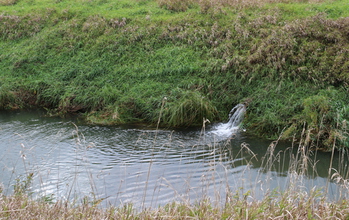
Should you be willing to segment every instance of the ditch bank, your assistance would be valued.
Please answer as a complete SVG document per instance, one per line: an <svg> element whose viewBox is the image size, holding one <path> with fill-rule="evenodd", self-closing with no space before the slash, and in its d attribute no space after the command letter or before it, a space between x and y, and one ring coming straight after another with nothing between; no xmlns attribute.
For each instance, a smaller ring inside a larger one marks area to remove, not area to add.
<svg viewBox="0 0 349 220"><path fill-rule="evenodd" d="M106 1L72 5L67 2L46 3L45 7L33 5L20 1L10 5L0 5L0 45L2 52L0 56L0 108L5 109L18 109L32 107L43 107L56 114L79 113L90 123L105 124L140 122L176 127L201 126L204 118L212 122L227 120L229 110L238 103L247 102L248 106L243 126L253 133L269 138L296 139L304 140L304 145L329 151L332 147L343 148L349 147L347 124L349 118L348 93L349 69L349 18L340 16L345 13L345 6L338 6L335 11L328 10L326 3L267 4L263 6L232 9L227 6L217 7L223 10L202 10L202 6L196 5L178 11L162 6L155 1L132 1L128 3Z"/></svg>

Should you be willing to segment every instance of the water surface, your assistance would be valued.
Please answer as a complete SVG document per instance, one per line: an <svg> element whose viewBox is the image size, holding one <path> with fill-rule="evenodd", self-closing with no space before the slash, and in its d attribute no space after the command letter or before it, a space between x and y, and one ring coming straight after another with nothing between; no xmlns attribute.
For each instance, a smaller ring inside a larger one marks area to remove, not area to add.
<svg viewBox="0 0 349 220"><path fill-rule="evenodd" d="M302 188L310 189L315 186L325 190L327 185L329 199L338 199L344 196L343 189L332 181L328 182L328 173L331 153L313 152L307 164L307 169L301 169L301 163L293 163L299 152L297 143L275 142L258 138L244 131L227 132L221 129L226 124L208 125L204 128L176 130L166 129L157 130L149 127L132 125L124 126L102 126L88 125L75 118L59 118L45 117L41 112L0 112L0 119L0 162L0 177L5 193L12 193L16 179L24 180L29 173L34 173L31 191L38 197L49 197L55 199L65 199L81 201L85 197L103 199L105 205L119 205L131 202L140 207L154 207L174 201L193 202L204 197L210 197L214 202L223 203L227 192L250 191L251 198L260 198L271 190L282 190L296 179ZM335 171L340 171L346 179L346 155L337 154L333 163ZM304 176L293 175L296 170L306 171Z"/></svg>

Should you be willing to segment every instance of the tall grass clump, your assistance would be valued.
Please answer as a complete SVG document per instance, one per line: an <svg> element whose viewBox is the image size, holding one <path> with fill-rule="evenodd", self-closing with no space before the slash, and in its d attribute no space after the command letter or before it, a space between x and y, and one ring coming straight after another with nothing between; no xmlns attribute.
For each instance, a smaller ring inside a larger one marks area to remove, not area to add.
<svg viewBox="0 0 349 220"><path fill-rule="evenodd" d="M162 118L163 123L171 126L178 127L180 126L183 127L194 125L199 121L205 118L214 118L216 113L216 109L209 100L208 100L199 93L195 91L191 92L179 90L175 91L173 95L167 99L166 106Z"/></svg>
<svg viewBox="0 0 349 220"><path fill-rule="evenodd" d="M0 108L3 109L15 109L17 108L16 103L16 96L12 93L7 90L3 89L0 86Z"/></svg>
<svg viewBox="0 0 349 220"><path fill-rule="evenodd" d="M311 96L303 100L303 110L295 118L293 122L285 131L283 135L284 138L289 138L296 134L296 132L303 129L305 145L311 148L321 145L323 149L329 151L333 145L341 146L346 148L348 140L348 133L346 125L348 118L347 104L334 99L335 96L340 96L340 93L331 89L328 89L317 95ZM299 133L297 136L301 136Z"/></svg>

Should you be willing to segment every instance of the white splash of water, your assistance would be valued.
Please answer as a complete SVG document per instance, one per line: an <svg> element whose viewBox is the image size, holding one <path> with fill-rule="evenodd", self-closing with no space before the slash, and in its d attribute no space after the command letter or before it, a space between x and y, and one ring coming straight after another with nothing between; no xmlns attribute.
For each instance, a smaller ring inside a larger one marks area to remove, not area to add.
<svg viewBox="0 0 349 220"><path fill-rule="evenodd" d="M213 128L212 133L218 136L227 137L237 132L242 121L245 113L246 111L246 106L243 104L238 104L230 111L229 116L229 121L226 123L221 123L217 125Z"/></svg>

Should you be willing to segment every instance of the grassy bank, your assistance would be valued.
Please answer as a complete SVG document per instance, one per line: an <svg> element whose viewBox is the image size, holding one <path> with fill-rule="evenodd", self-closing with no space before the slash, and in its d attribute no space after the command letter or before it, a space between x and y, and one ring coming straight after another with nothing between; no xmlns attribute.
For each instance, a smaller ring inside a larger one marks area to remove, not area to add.
<svg viewBox="0 0 349 220"><path fill-rule="evenodd" d="M160 112L162 126L184 126L201 125L204 117L213 122L226 120L229 110L238 103L245 102L249 104L244 126L250 131L266 137L274 138L284 130L283 138L304 137L307 146L323 146L325 150L335 147L348 147L347 121L349 117L348 94L349 68L349 19L349 4L348 0L296 2L282 1L254 1L232 2L220 0L214 1L141 0L127 1L96 1L0 0L0 107L6 109L34 107L43 107L56 114L81 113L90 123L111 124L137 122L157 123Z"/></svg>
<svg viewBox="0 0 349 220"><path fill-rule="evenodd" d="M199 202L193 205L173 203L155 210L151 210L137 211L130 205L118 208L113 207L104 209L89 203L77 206L73 206L64 202L58 202L53 204L49 204L41 201L34 201L25 196L21 196L1 197L0 205L3 209L0 213L0 217L6 219L50 219L54 216L55 219L275 219L347 219L349 215L348 205L347 201L342 201L335 203L326 202L323 197L316 192L310 194L306 194L296 190L293 192L289 192L267 196L264 200L248 202L246 198L231 198L224 208L213 207L209 201L205 200Z"/></svg>

